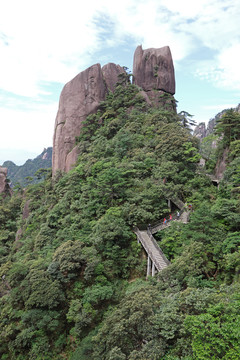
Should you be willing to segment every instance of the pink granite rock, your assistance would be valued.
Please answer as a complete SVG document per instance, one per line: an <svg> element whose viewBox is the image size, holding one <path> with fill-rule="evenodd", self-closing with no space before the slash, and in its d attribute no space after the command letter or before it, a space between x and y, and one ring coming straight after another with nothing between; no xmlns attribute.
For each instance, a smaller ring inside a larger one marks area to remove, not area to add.
<svg viewBox="0 0 240 360"><path fill-rule="evenodd" d="M79 155L79 150L75 142L76 137L80 135L82 124L86 117L97 110L100 104L105 98L108 91L114 91L116 84L119 79L119 74L126 72L121 66L110 63L101 68L100 64L95 64L79 74L72 80L65 85L60 96L59 107L55 123L54 137L53 142L53 153L52 170L54 176L58 170L65 172L69 171L74 165ZM143 50L142 46L138 46L135 52L133 68L134 82L138 86L142 87L145 100L153 106L160 105L166 108L175 108L175 103L173 98L170 94L175 94L175 84L174 69L170 50L168 46L158 49L149 48L151 49ZM166 98L162 95L167 95L172 98Z"/></svg>
<svg viewBox="0 0 240 360"><path fill-rule="evenodd" d="M65 171L68 172L73 168L76 162L78 157L80 154L78 146L77 145L67 154L65 167Z"/></svg>
<svg viewBox="0 0 240 360"><path fill-rule="evenodd" d="M117 65L113 63L108 63L102 67L102 71L105 82L108 90L114 92L116 84L117 83L119 79L119 75L122 73L125 73L125 70L119 65Z"/></svg>
<svg viewBox="0 0 240 360"><path fill-rule="evenodd" d="M142 46L138 46L136 50L135 50L133 66L133 74L134 84L138 85L145 91L162 90L173 95L175 92L175 79L174 70L171 52L168 46L156 49L154 48L150 48L143 51Z"/></svg>
<svg viewBox="0 0 240 360"><path fill-rule="evenodd" d="M59 107L55 123L55 128L53 144L53 166L52 164L53 176L57 170L66 171L66 160L67 154L75 147L75 137L79 136L82 123L90 113L92 113L96 111L99 104L105 97L106 89L103 78L100 64L97 64L90 67L76 76L76 77L65 85L60 96Z"/></svg>
<svg viewBox="0 0 240 360"><path fill-rule="evenodd" d="M76 161L79 153L75 143L75 138L79 136L83 122L89 114L96 112L100 104L100 102L104 100L108 90L114 91L114 87L120 73L124 72L124 69L118 65L110 63L101 68L100 64L95 64L79 74L72 80L65 85L60 96L59 107L55 123L54 137L53 142L53 161L52 168L53 176L55 175L57 170L64 171L64 172L69 171Z"/></svg>

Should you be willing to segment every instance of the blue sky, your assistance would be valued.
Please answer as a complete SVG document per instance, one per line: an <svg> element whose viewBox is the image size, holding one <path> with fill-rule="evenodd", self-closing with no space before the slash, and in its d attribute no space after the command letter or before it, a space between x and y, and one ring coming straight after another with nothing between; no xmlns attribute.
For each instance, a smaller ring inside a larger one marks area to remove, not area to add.
<svg viewBox="0 0 240 360"><path fill-rule="evenodd" d="M0 165L6 160L11 160L19 165L40 154L44 147L52 146L55 119L58 108L59 96L64 84L86 68L96 63L103 65L109 62L115 62L132 70L133 55L136 47L142 43L143 48L169 46L171 50L175 69L176 85L175 97L178 102L178 112L184 110L192 114L197 122L206 122L223 109L237 106L240 101L240 7L239 0L180 0L123 0L119 1L107 0L90 0L86 1L74 0L10 0L0 2Z"/></svg>

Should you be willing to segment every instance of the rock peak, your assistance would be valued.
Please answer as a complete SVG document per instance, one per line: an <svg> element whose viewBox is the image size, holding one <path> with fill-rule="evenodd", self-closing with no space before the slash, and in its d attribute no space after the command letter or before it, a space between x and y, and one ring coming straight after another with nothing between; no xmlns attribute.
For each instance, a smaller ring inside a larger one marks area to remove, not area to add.
<svg viewBox="0 0 240 360"><path fill-rule="evenodd" d="M136 48L134 55L133 70L133 83L141 87L144 91L161 90L171 94L175 94L175 80L174 69L171 52L169 47L167 46L160 48L151 48L143 50L141 45Z"/></svg>
<svg viewBox="0 0 240 360"><path fill-rule="evenodd" d="M58 170L68 172L75 164L79 155L79 149L76 145L75 140L80 134L83 122L90 114L96 112L101 102L106 99L106 94L110 91L114 92L120 74L126 73L123 67L113 63L109 63L101 68L101 65L97 63L83 71L65 85L60 96L59 107L55 122L53 145L52 170L54 176ZM152 48L143 50L142 46L138 46L134 54L133 73L133 83L142 88L141 92L146 101L152 106L167 105L168 108L175 109L175 102L172 95L175 93L175 83L174 70L171 53L168 46L157 49Z"/></svg>
<svg viewBox="0 0 240 360"><path fill-rule="evenodd" d="M111 63L107 64L102 69L99 63L93 65L80 73L73 79L65 85L60 95L59 108L55 122L55 126L53 144L53 160L52 169L54 176L57 170L68 172L74 164L75 164L79 154L78 149L75 145L75 138L80 135L82 124L88 115L97 111L101 101L105 100L106 95L109 90L114 91L115 85L118 79L118 75L124 72L124 70L121 66Z"/></svg>

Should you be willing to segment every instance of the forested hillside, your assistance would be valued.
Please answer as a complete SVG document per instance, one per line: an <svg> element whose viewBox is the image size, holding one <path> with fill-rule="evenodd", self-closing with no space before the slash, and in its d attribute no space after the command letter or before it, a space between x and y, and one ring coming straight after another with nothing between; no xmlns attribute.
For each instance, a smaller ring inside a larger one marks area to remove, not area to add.
<svg viewBox="0 0 240 360"><path fill-rule="evenodd" d="M77 166L67 174L59 174L53 179L49 176L43 183L28 186L24 192L16 191L11 198L2 198L0 210L0 273L1 277L0 294L0 352L3 360L48 360L52 359L87 360L141 360L240 359L240 286L239 282L240 262L240 124L239 114L230 110L218 121L217 130L218 141L215 157L210 159L216 163L227 151L227 167L218 189L198 165L200 157L198 140L191 135L187 118L178 117L167 105L157 108L149 107L137 87L129 83L118 85L114 94L110 93L97 112L88 117L80 136L76 141L81 149ZM133 227L155 222L170 215L167 200L168 196L176 196L186 203L193 205L188 224L172 221L171 226L155 235L158 242L171 264L156 276L146 279L147 258L133 231Z"/></svg>

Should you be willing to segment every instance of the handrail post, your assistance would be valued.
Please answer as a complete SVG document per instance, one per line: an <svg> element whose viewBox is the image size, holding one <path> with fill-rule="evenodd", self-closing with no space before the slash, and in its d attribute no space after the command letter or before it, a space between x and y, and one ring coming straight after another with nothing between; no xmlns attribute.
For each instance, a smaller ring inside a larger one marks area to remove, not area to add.
<svg viewBox="0 0 240 360"><path fill-rule="evenodd" d="M152 263L152 277L156 276L155 275L155 268L156 270L154 263Z"/></svg>
<svg viewBox="0 0 240 360"><path fill-rule="evenodd" d="M151 272L151 262L152 262L149 255L148 254L147 268L147 278L150 276Z"/></svg>

